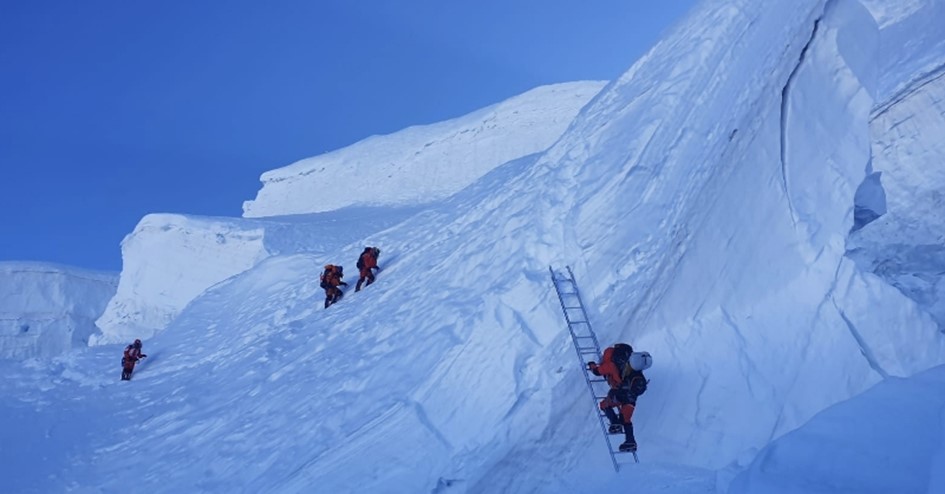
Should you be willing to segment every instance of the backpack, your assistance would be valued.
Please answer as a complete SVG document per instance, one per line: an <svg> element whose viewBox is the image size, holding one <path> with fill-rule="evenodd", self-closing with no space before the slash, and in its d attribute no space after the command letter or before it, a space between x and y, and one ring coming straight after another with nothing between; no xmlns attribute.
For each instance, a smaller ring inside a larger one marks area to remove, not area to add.
<svg viewBox="0 0 945 494"><path fill-rule="evenodd" d="M329 288L329 280L333 266L331 265L326 265L325 269L320 276L320 287L324 289Z"/></svg>
<svg viewBox="0 0 945 494"><path fill-rule="evenodd" d="M631 369L630 373L624 376L624 382L627 388L633 396L640 396L646 392L648 385L648 381L642 371L633 370Z"/></svg>
<svg viewBox="0 0 945 494"><path fill-rule="evenodd" d="M633 352L632 346L622 343L613 344L613 350L611 354L611 360L621 372L629 361L630 357Z"/></svg>
<svg viewBox="0 0 945 494"><path fill-rule="evenodd" d="M629 356L627 363L622 369L622 375L623 381L634 396L638 396L644 394L647 388L648 381L642 371L651 367L652 363L652 356L647 352L632 352Z"/></svg>
<svg viewBox="0 0 945 494"><path fill-rule="evenodd" d="M339 265L334 265L328 264L320 277L320 288L327 289L333 286L332 282L336 276L339 282L343 276L343 266Z"/></svg>
<svg viewBox="0 0 945 494"><path fill-rule="evenodd" d="M371 248L366 248L364 252L359 256L356 267L360 270L363 269L364 265L363 258L365 254L370 254L375 258L375 263L378 258L381 250L376 247L369 247Z"/></svg>

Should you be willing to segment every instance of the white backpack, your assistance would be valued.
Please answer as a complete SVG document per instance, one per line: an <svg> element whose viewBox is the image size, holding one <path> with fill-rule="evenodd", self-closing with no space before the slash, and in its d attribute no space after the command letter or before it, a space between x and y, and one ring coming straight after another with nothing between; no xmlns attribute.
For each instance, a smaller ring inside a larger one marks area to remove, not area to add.
<svg viewBox="0 0 945 494"><path fill-rule="evenodd" d="M642 371L647 369L651 367L652 363L652 359L651 355L647 352L633 352L630 356L628 361L631 368L637 371Z"/></svg>

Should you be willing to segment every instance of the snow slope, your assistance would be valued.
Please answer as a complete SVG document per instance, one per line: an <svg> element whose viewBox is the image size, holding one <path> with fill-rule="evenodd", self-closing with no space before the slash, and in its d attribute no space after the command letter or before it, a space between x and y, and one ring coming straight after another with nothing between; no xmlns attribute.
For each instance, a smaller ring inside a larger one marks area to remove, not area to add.
<svg viewBox="0 0 945 494"><path fill-rule="evenodd" d="M48 358L87 344L89 337L97 331L94 321L102 312L108 299L116 292L117 274L94 271L46 263L2 262L0 266L0 359L22 359L36 357Z"/></svg>
<svg viewBox="0 0 945 494"><path fill-rule="evenodd" d="M429 125L411 127L389 135L371 137L343 149L300 161L286 167L264 173L261 178L263 185L255 200L244 202L244 217L257 217L329 211L352 205L373 206L396 206L426 203L447 197L503 163L545 150L562 134L577 113L603 86L605 82L583 81L539 87L494 105L455 119Z"/></svg>
<svg viewBox="0 0 945 494"><path fill-rule="evenodd" d="M779 476L802 471L808 460L777 452L800 450L806 423L820 440L824 432L818 414L881 383L877 396L915 396L922 385L900 379L945 363L945 340L927 309L845 255L858 187L870 173L873 119L887 80L883 70L912 65L884 60L883 27L861 2L844 0L767 3L735 0L704 3L635 65L589 102L550 149L498 165L449 198L415 200L422 209L403 221L397 211L373 210L380 227L346 219L344 209L320 217L351 234L320 252L274 253L196 295L144 348L149 355L130 383L117 382L119 345L105 345L70 354L49 364L0 364L0 417L29 418L26 428L0 427L0 444L27 444L14 450L0 448L0 463L24 474L3 479L11 492L114 492L132 485L154 492L584 492L633 488L670 493L726 491L741 492L769 480L751 473L745 485L737 473L765 471L774 459ZM634 416L643 463L613 473L548 275L548 266L573 266L601 342L624 340L656 356L649 388ZM365 244L383 250L377 283L325 311L316 276L325 262L352 263ZM287 245L309 244L310 232L301 227L285 229ZM839 456L850 427L822 442ZM871 412L856 405L842 414L865 422ZM935 441L928 441L929 465L937 465ZM907 436L935 421L925 414ZM890 480L911 473L898 468Z"/></svg>
<svg viewBox="0 0 945 494"><path fill-rule="evenodd" d="M92 344L114 343L136 338L148 338L166 327L191 300L211 286L247 270L270 256L306 252L328 255L341 246L360 237L348 225L355 223L367 226L369 231L399 222L415 210L410 208L402 208L381 218L365 208L351 208L343 213L327 217L320 215L305 215L258 220L155 214L144 217L122 243L123 268L116 293L97 322L101 332L91 339Z"/></svg>

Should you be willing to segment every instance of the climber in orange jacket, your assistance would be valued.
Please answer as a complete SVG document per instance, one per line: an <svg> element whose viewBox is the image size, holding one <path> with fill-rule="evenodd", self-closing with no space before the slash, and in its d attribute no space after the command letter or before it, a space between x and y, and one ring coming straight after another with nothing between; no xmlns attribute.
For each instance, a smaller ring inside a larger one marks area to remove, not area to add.
<svg viewBox="0 0 945 494"><path fill-rule="evenodd" d="M132 374L137 361L148 356L141 352L142 347L142 343L140 339L136 339L132 344L130 344L125 348L122 360L122 369L121 380L130 380Z"/></svg>
<svg viewBox="0 0 945 494"><path fill-rule="evenodd" d="M618 447L621 452L636 452L637 446L633 431L632 417L635 410L637 398L646 391L648 382L642 372L652 364L652 358L648 352L634 352L630 345L619 343L605 349L600 365L592 361L588 363L588 368L593 374L604 377L611 388L607 395L598 406L607 417L610 423L609 432L615 434L625 433L625 442Z"/></svg>
<svg viewBox="0 0 945 494"><path fill-rule="evenodd" d="M344 293L339 287L349 285L342 281L343 275L343 266L337 265L327 264L324 271L320 277L320 285L325 291L326 297L324 307L327 308L341 299Z"/></svg>
<svg viewBox="0 0 945 494"><path fill-rule="evenodd" d="M374 282L375 276L372 270L381 271L377 264L377 260L380 253L380 249L376 247L366 247L359 257L357 263L357 267L361 273L355 289L355 293L361 290L362 284L366 281L365 287Z"/></svg>

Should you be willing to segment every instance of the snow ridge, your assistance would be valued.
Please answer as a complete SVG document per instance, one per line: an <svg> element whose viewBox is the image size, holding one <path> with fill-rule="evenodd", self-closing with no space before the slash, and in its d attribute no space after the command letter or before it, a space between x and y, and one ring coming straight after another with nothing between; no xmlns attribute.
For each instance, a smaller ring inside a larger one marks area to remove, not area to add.
<svg viewBox="0 0 945 494"><path fill-rule="evenodd" d="M412 127L389 135L371 137L343 149L300 161L286 167L264 173L261 178L263 185L255 200L244 202L244 217L257 217L330 211L353 205L368 206L398 206L430 203L449 196L503 163L545 150L562 134L580 108L605 85L602 81L583 81L540 87L500 103L452 120L429 125Z"/></svg>

